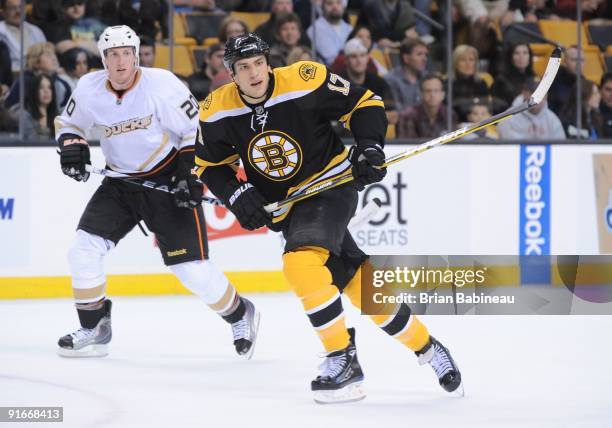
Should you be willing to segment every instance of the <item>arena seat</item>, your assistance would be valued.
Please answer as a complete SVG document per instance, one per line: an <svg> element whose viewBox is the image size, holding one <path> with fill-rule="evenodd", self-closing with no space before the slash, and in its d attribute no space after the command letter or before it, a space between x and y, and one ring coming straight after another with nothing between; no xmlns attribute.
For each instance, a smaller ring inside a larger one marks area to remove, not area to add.
<svg viewBox="0 0 612 428"><path fill-rule="evenodd" d="M578 25L576 21L562 20L540 20L539 22L540 30L545 37L566 47L578 44L578 40L577 31ZM581 32L582 44L584 45L588 44L588 38L584 27L580 27Z"/></svg>
<svg viewBox="0 0 612 428"><path fill-rule="evenodd" d="M542 39L520 31L522 28L538 35L542 35L539 26L535 23L522 22L524 23L515 23L507 27L503 32L503 40L504 46L520 43L542 43Z"/></svg>
<svg viewBox="0 0 612 428"><path fill-rule="evenodd" d="M242 12L232 11L230 14L231 17L239 19L246 23L250 31L254 31L258 26L268 21L270 17L270 13L266 12Z"/></svg>
<svg viewBox="0 0 612 428"><path fill-rule="evenodd" d="M207 48L202 46L191 46L190 49L192 56L192 58L195 69L200 69L202 64L204 63L205 55L206 57Z"/></svg>
<svg viewBox="0 0 612 428"><path fill-rule="evenodd" d="M591 25L588 23L583 24L586 26L590 44L597 45L602 52L612 46L612 25Z"/></svg>
<svg viewBox="0 0 612 428"><path fill-rule="evenodd" d="M187 37L185 29L185 20L184 15L176 12L173 16L173 33L174 43L177 44L190 46L196 44L196 40L192 37Z"/></svg>
<svg viewBox="0 0 612 428"><path fill-rule="evenodd" d="M188 47L183 45L175 45L173 49L173 67L171 71L182 76L188 76L193 73L194 68L191 54ZM162 44L156 44L156 53L154 66L170 70L170 49L168 45Z"/></svg>
<svg viewBox="0 0 612 428"><path fill-rule="evenodd" d="M194 38L198 44L202 44L205 39L214 37L218 37L219 26L228 14L222 13L189 13L184 15L186 26L186 35Z"/></svg>

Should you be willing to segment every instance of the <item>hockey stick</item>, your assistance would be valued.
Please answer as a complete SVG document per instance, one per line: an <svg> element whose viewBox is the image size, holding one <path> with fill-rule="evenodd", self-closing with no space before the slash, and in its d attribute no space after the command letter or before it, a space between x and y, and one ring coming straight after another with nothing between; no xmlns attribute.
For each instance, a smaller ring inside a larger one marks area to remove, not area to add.
<svg viewBox="0 0 612 428"><path fill-rule="evenodd" d="M555 78L561 62L561 47L556 47L550 57L544 74L538 86L529 99L520 105L512 107L501 113L479 122L448 133L419 145L405 152L397 154L386 159L382 167L386 167L422 153L432 148L451 142L489 126L500 122L537 105L543 101ZM299 193L282 200L265 206L266 211L273 212L299 201L303 200L327 190L352 181L353 177L350 171L329 181L315 185Z"/></svg>
<svg viewBox="0 0 612 428"><path fill-rule="evenodd" d="M136 177L126 174L116 172L111 170L98 168L88 164L86 166L86 171L92 173L134 184L136 185L161 191L171 194L175 194L175 189L163 184L138 177ZM202 201L217 206L225 206L221 200L211 197L203 196Z"/></svg>
<svg viewBox="0 0 612 428"><path fill-rule="evenodd" d="M85 171L95 174L110 178L117 179L144 187L165 192L171 194L175 193L175 189L170 189L168 186L138 177L116 172L111 170L97 168L87 163ZM357 227L368 221L377 213L381 206L381 202L377 197L370 201L359 211L352 218L348 225L348 229ZM221 200L211 197L203 196L203 202L216 206L226 206Z"/></svg>

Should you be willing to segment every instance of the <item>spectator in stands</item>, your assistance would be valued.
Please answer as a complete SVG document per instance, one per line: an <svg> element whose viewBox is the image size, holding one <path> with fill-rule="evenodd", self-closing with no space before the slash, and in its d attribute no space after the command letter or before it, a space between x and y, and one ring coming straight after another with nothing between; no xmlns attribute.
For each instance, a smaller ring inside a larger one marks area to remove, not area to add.
<svg viewBox="0 0 612 428"><path fill-rule="evenodd" d="M351 84L361 86L370 90L382 98L384 103L388 122L393 125L397 124L398 119L398 115L394 99L389 86L384 79L380 77L375 73L367 71L368 55L368 51L359 38L353 38L348 41L344 48L344 54L346 58L346 73L341 76L346 78Z"/></svg>
<svg viewBox="0 0 612 428"><path fill-rule="evenodd" d="M0 105L0 133L18 133L18 124L8 110L4 106Z"/></svg>
<svg viewBox="0 0 612 428"><path fill-rule="evenodd" d="M401 111L407 107L417 105L420 100L420 85L419 80L426 71L428 58L428 48L425 43L417 39L410 39L403 42L400 48L400 56L401 64L389 72L385 77L385 79L389 85L395 98L397 109Z"/></svg>
<svg viewBox="0 0 612 428"><path fill-rule="evenodd" d="M565 139L566 136L561 122L555 113L548 108L546 97L541 103L521 113L499 123L498 128L499 134L502 139L525 139L534 141L539 140L556 140ZM511 105L516 106L521 104L530 97L537 87L540 80L537 76L531 76L525 82L522 94L517 97Z"/></svg>
<svg viewBox="0 0 612 428"><path fill-rule="evenodd" d="M531 22L536 23L541 19L560 19L554 12L555 3L554 0L510 0L507 11L505 12L500 21L501 27L506 27L516 22Z"/></svg>
<svg viewBox="0 0 612 428"><path fill-rule="evenodd" d="M422 96L422 102L418 105L409 107L402 111L398 122L397 133L397 138L434 138L448 132L447 115L447 110L443 103L445 95L442 78L437 75L432 74L423 77L420 83ZM455 114L453 112L452 125L454 129L457 121Z"/></svg>
<svg viewBox="0 0 612 428"><path fill-rule="evenodd" d="M601 84L601 100L599 109L602 117L603 127L602 133L604 138L612 138L612 72L608 72L602 77Z"/></svg>
<svg viewBox="0 0 612 428"><path fill-rule="evenodd" d="M87 0L87 15L99 18L106 26L127 25L140 35L155 39L160 30L162 38L168 38L168 25L169 1L165 0Z"/></svg>
<svg viewBox="0 0 612 428"><path fill-rule="evenodd" d="M246 12L263 12L267 10L268 6L268 0L216 0L216 6L225 11L229 12L233 11Z"/></svg>
<svg viewBox="0 0 612 428"><path fill-rule="evenodd" d="M60 62L65 72L59 75L61 79L68 83L72 92L76 87L78 81L81 77L89 72L89 65L87 52L81 48L72 48L63 53L60 58Z"/></svg>
<svg viewBox="0 0 612 428"><path fill-rule="evenodd" d="M221 23L219 29L219 40L223 45L232 37L236 37L243 34L247 34L249 31L248 25L242 20L231 16L227 16Z"/></svg>
<svg viewBox="0 0 612 428"><path fill-rule="evenodd" d="M416 22L411 4L405 0L364 0L358 19L358 25L364 25L370 28L373 38L380 48L399 48L402 41L406 38L414 39L419 37L415 28Z"/></svg>
<svg viewBox="0 0 612 428"><path fill-rule="evenodd" d="M513 102L516 97L522 93L526 79L535 75L533 68L533 54L530 47L527 43L520 43L509 46L505 51L504 66L502 72L498 74L492 86L491 91L493 97L504 102L504 107L508 107Z"/></svg>
<svg viewBox="0 0 612 428"><path fill-rule="evenodd" d="M11 60L8 46L4 42L0 41L0 101L4 99L7 94L12 84L13 78L11 67Z"/></svg>
<svg viewBox="0 0 612 428"><path fill-rule="evenodd" d="M323 0L322 6L323 10L323 15L315 20L313 25L308 28L306 32L308 36L314 43L316 51L317 57L322 59L322 62L328 66L332 64L338 54L342 51L348 36L352 30L352 26L342 19L345 12L345 6L342 0Z"/></svg>
<svg viewBox="0 0 612 428"><path fill-rule="evenodd" d="M183 13L198 12L208 12L218 10L216 6L215 0L174 0L175 12Z"/></svg>
<svg viewBox="0 0 612 428"><path fill-rule="evenodd" d="M42 73L31 79L26 88L23 116L23 131L25 140L48 139L54 138L54 119L59 114L55 97L54 85L50 76ZM16 122L19 112L18 105L14 105L10 112L14 115Z"/></svg>
<svg viewBox="0 0 612 428"><path fill-rule="evenodd" d="M578 128L577 121L577 110L578 106L576 92L576 87L572 88L568 101L562 109L561 114L561 119L568 138L575 138L595 140L602 137L603 133L603 121L599 109L601 97L599 90L596 84L588 80L584 80L581 85L581 99L582 103L581 107L581 128Z"/></svg>
<svg viewBox="0 0 612 428"><path fill-rule="evenodd" d="M453 107L463 122L467 119L467 109L471 104L474 98L485 99L489 97L489 91L485 82L479 77L478 70L478 52L473 46L465 45L458 45L453 52L453 65L455 74L453 84Z"/></svg>
<svg viewBox="0 0 612 428"><path fill-rule="evenodd" d="M48 43L41 43L31 46L26 55L26 70L22 74L26 88L32 79L39 74L44 73L50 76L53 82L59 110L63 109L70 97L71 91L69 84L58 76L59 65L54 46ZM16 79L13 83L5 101L5 107L9 108L19 102L19 79Z"/></svg>
<svg viewBox="0 0 612 428"><path fill-rule="evenodd" d="M293 0L272 0L271 5L270 17L269 20L260 25L255 29L255 33L268 43L271 46L275 41L275 28L278 17L285 14L290 14L294 12L293 4ZM305 45L309 44L304 40L300 40L301 44Z"/></svg>
<svg viewBox="0 0 612 428"><path fill-rule="evenodd" d="M602 17L606 14L606 9L610 7L607 1L603 0L581 0L582 6L582 16L583 20L589 20ZM575 20L577 16L576 14L577 10L576 0L556 0L556 4L555 7L558 12L560 17Z"/></svg>
<svg viewBox="0 0 612 428"><path fill-rule="evenodd" d="M578 58L579 51L576 46L572 46L567 48L563 56L563 63L561 66L549 91L549 107L557 114L559 114L570 96L570 93L575 86L577 78ZM580 63L584 64L584 58L582 58ZM585 80L583 76L582 80Z"/></svg>
<svg viewBox="0 0 612 428"><path fill-rule="evenodd" d="M496 69L492 63L496 60L497 37L493 28L491 16L483 0L456 0L454 3L459 13L460 20L457 24L459 44L466 44L475 47L480 57L487 61L487 66ZM463 32L467 32L467 38L460 37ZM460 31L463 23L464 31Z"/></svg>
<svg viewBox="0 0 612 428"><path fill-rule="evenodd" d="M224 47L218 43L212 45L208 48L204 57L204 61L196 72L188 77L187 80L190 90L197 100L204 100L209 93L212 81L218 73L224 69L223 61Z"/></svg>
<svg viewBox="0 0 612 428"><path fill-rule="evenodd" d="M1 0L0 4L4 21L0 23L0 40L9 48L11 69L14 73L20 71L21 45L21 0ZM46 42L46 38L40 28L27 22L23 22L24 40L24 47L23 51L24 55L32 45Z"/></svg>
<svg viewBox="0 0 612 428"><path fill-rule="evenodd" d="M145 67L154 67L155 61L155 41L151 38L144 36L140 38L139 58L139 62L140 66Z"/></svg>
<svg viewBox="0 0 612 428"><path fill-rule="evenodd" d="M492 116L491 111L492 109L490 104L485 100L475 99L468 109L467 118L467 122L460 123L460 127L470 126L490 118ZM491 139L495 140L499 138L499 134L496 125L491 125L467 135L461 139L464 140L470 140L480 138Z"/></svg>
<svg viewBox="0 0 612 428"><path fill-rule="evenodd" d="M45 27L45 33L48 40L56 45L57 50L60 54L74 47L81 47L85 49L92 55L98 57L97 40L102 33L106 26L96 17L86 17L86 4L85 0L62 0L62 16L58 22L52 23Z"/></svg>
<svg viewBox="0 0 612 428"><path fill-rule="evenodd" d="M272 68L286 66L289 53L294 47L298 46L300 41L302 32L301 23L298 16L295 14L289 14L278 17L276 32L276 42L270 49L269 63Z"/></svg>
<svg viewBox="0 0 612 428"><path fill-rule="evenodd" d="M348 39L356 38L360 39L363 44L370 53L375 46L372 42L371 33L368 27L357 25L349 35ZM368 61L367 70L380 76L384 76L389 72L386 68L370 54L368 57ZM334 61L331 67L332 71L337 74L342 74L346 72L346 67L344 53L341 51Z"/></svg>
<svg viewBox="0 0 612 428"><path fill-rule="evenodd" d="M287 65L290 65L296 62L303 61L310 61L314 60L314 56L309 48L302 46L296 46L290 51L287 57Z"/></svg>

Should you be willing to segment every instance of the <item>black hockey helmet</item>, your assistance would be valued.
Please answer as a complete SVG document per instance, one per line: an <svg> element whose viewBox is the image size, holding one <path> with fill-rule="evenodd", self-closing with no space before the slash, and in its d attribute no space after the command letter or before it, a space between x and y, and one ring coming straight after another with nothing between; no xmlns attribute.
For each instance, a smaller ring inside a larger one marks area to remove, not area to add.
<svg viewBox="0 0 612 428"><path fill-rule="evenodd" d="M256 56L263 55L268 59L270 49L268 44L262 39L254 33L250 33L231 38L226 42L223 62L226 68L233 72L234 71L233 67L236 62L241 59L248 58Z"/></svg>

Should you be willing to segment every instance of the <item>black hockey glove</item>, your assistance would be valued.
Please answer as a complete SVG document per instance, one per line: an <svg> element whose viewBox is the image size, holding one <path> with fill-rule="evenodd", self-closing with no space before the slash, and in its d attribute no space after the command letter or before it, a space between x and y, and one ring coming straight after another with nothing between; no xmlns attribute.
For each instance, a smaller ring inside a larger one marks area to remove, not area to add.
<svg viewBox="0 0 612 428"><path fill-rule="evenodd" d="M351 148L350 160L352 164L352 174L354 178L353 182L358 191L362 191L367 185L381 181L387 174L386 168L376 168L384 165L385 154L380 145L374 142L363 143L362 142Z"/></svg>
<svg viewBox="0 0 612 428"><path fill-rule="evenodd" d="M195 174L190 173L190 174L182 176L173 175L171 182L173 186L174 201L177 207L183 208L192 209L201 204L203 196L203 184Z"/></svg>
<svg viewBox="0 0 612 428"><path fill-rule="evenodd" d="M228 203L227 207L235 216L243 228L249 230L255 230L268 224L271 220L270 214L265 211L264 206L266 202L262 195L258 192L256 188L248 183L240 183L239 187L235 188L233 192L229 194L227 199Z"/></svg>
<svg viewBox="0 0 612 428"><path fill-rule="evenodd" d="M78 181L82 181L84 182L88 180L90 173L86 171L86 165L91 164L90 155L90 150L88 144L78 137L73 139L66 139L60 142L60 160L62 172L66 175Z"/></svg>

